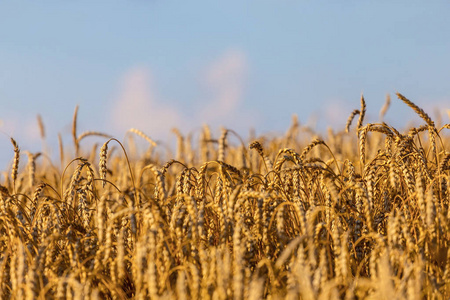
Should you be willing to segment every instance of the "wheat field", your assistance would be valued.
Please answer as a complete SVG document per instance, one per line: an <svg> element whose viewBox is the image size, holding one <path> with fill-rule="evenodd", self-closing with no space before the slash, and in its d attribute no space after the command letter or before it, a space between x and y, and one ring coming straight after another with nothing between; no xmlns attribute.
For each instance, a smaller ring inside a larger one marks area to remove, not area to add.
<svg viewBox="0 0 450 300"><path fill-rule="evenodd" d="M330 129L324 137L293 119L290 127L284 135L252 137L245 142L232 129L222 129L220 136L214 137L208 126L204 126L197 142L175 130L177 149L173 154L161 147L144 132L133 128L127 133L128 139L122 142L104 133L92 131L77 134L77 109L73 118L73 147L64 147L60 137L60 162L52 161L43 153L31 153L20 149L20 141L10 138L12 169L5 171L0 193L0 293L2 299L356 299L450 299L450 148L449 124L436 123L424 111L399 93L399 101L417 113L424 124L402 132L385 123L365 123L366 104L362 97L360 108L352 112L345 128ZM87 148L85 138L95 136L104 142ZM136 140L146 141L146 149L137 149ZM389 106L388 99L380 114L382 118ZM45 136L43 124L40 120L41 134Z"/></svg>

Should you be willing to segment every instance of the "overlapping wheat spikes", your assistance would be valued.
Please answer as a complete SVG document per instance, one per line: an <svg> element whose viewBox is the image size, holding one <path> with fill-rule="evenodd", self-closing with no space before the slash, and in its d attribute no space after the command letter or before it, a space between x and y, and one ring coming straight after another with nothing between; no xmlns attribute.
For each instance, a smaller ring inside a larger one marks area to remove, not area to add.
<svg viewBox="0 0 450 300"><path fill-rule="evenodd" d="M179 144L175 160L167 156L147 134L137 129L129 130L150 143L149 150L142 154L106 134L92 131L77 135L77 108L73 121L74 160L66 161L67 151L60 140L62 170L44 161L47 156L28 152L28 166L21 166L19 145L13 138L12 169L5 173L0 189L0 296L5 299L308 299L450 299L450 293L450 174L449 123L439 128L423 110L399 93L398 98L409 106L425 121L424 125L401 132L385 123L364 123L366 101L361 97L361 109L353 111L343 131L329 129L328 136L321 136L300 125L296 117L286 134L271 138L263 136L242 143L231 129L224 129L215 139L207 126L203 127L198 144L175 130ZM102 148L85 149L81 140L91 134L104 139ZM355 115L359 115L356 134L347 132ZM379 114L384 117L387 107Z"/></svg>

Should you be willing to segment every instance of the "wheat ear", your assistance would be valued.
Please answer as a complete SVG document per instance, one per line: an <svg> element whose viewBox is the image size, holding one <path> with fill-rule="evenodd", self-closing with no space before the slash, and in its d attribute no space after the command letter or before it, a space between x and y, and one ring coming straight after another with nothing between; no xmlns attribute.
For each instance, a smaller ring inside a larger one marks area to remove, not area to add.
<svg viewBox="0 0 450 300"><path fill-rule="evenodd" d="M363 95L361 95L361 101L360 99L361 105L360 113L357 126L358 131L361 128L363 123L366 111L366 104Z"/></svg>
<svg viewBox="0 0 450 300"><path fill-rule="evenodd" d="M78 110L79 106L77 105L74 112L72 126L72 135L75 147L76 155L77 156L78 156L79 146L77 136L77 120Z"/></svg>
<svg viewBox="0 0 450 300"><path fill-rule="evenodd" d="M360 160L363 167L365 164L365 146L368 129L370 127L366 126L365 127L360 129L359 132L359 142L360 156Z"/></svg>
<svg viewBox="0 0 450 300"><path fill-rule="evenodd" d="M271 172L273 170L273 166L272 163L267 155L264 154L264 151L262 146L260 142L258 141L254 141L249 145L249 149L255 149L258 153L263 159L264 164L266 168L267 172Z"/></svg>
<svg viewBox="0 0 450 300"><path fill-rule="evenodd" d="M316 138L308 145L303 150L300 156L300 160L303 161L304 161L306 156L311 149L312 149L317 145L321 144L325 145L324 141L317 138Z"/></svg>
<svg viewBox="0 0 450 300"><path fill-rule="evenodd" d="M20 150L16 141L11 137L11 143L13 144L14 148L14 158L12 167L11 178L12 176L14 187L17 178L19 165L20 151Z"/></svg>
<svg viewBox="0 0 450 300"><path fill-rule="evenodd" d="M177 137L177 142L176 155L176 160L181 161L183 160L182 157L184 153L184 138L183 136L177 128L172 128L172 130L171 130Z"/></svg>
<svg viewBox="0 0 450 300"><path fill-rule="evenodd" d="M29 177L30 188L34 187L35 179L36 164L35 160L42 154L40 153L33 154L28 151L24 151L27 155L28 159Z"/></svg>
<svg viewBox="0 0 450 300"><path fill-rule="evenodd" d="M226 139L228 134L228 130L224 128L222 128L222 132L221 136L219 140L218 155L218 160L220 161L224 161L225 159L225 151L227 146Z"/></svg>
<svg viewBox="0 0 450 300"><path fill-rule="evenodd" d="M449 166L446 166L449 164L450 158L450 153L446 152L442 160L439 165L438 170L439 173L441 173L445 170L449 168Z"/></svg>
<svg viewBox="0 0 450 300"><path fill-rule="evenodd" d="M421 108L416 105L411 101L399 93L396 93L396 94L400 100L401 100L414 110L423 120L425 120L428 125L432 127L435 127L435 125L433 121L431 119Z"/></svg>
<svg viewBox="0 0 450 300"><path fill-rule="evenodd" d="M150 137L140 130L133 128L132 128L128 131L134 133L143 138L147 141L154 147L158 146L157 145L156 142L153 141Z"/></svg>
<svg viewBox="0 0 450 300"><path fill-rule="evenodd" d="M391 100L389 93L386 97L386 98L385 102L380 111L379 118L380 118L380 122L383 121L384 117L388 110L390 106Z"/></svg>
<svg viewBox="0 0 450 300"><path fill-rule="evenodd" d="M352 122L355 116L360 114L360 110L355 109L355 111L354 109L347 120L346 125L346 133L348 133Z"/></svg>
<svg viewBox="0 0 450 300"><path fill-rule="evenodd" d="M41 138L44 140L46 135L45 133L45 129L44 124L42 118L40 114L38 114L37 117L38 126L40 131Z"/></svg>
<svg viewBox="0 0 450 300"><path fill-rule="evenodd" d="M63 167L64 163L64 150L62 137L60 133L58 133L58 143L59 147L60 161L61 168Z"/></svg>
<svg viewBox="0 0 450 300"><path fill-rule="evenodd" d="M107 158L108 142L105 142L101 148L100 153L99 169L100 173L100 178L103 179L102 186L105 187L106 183L104 180L106 179L107 167Z"/></svg>

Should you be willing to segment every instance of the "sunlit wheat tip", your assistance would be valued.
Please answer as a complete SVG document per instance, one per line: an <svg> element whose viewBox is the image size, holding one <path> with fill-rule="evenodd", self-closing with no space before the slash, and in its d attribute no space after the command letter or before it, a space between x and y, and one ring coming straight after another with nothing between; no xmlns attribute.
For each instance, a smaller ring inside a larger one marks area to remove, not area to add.
<svg viewBox="0 0 450 300"><path fill-rule="evenodd" d="M360 113L357 126L358 130L359 129L362 127L365 116L366 110L366 104L363 95L361 95L361 101L360 99L361 105Z"/></svg>
<svg viewBox="0 0 450 300"><path fill-rule="evenodd" d="M107 158L108 142L107 142L105 143L104 143L100 150L100 157L99 164L100 178L105 180L106 179L107 167ZM104 180L102 183L103 188L104 186L105 188L106 183Z"/></svg>
<svg viewBox="0 0 450 300"><path fill-rule="evenodd" d="M139 130L135 128L131 128L129 131L136 134L141 137L145 139L148 142L154 147L158 146L157 145L156 142L151 139L150 137L140 130Z"/></svg>
<svg viewBox="0 0 450 300"><path fill-rule="evenodd" d="M11 176L14 182L16 181L18 173L19 164L20 154L20 150L18 145L16 141L11 137L10 139L12 144L13 144L14 150L14 158L12 168Z"/></svg>
<svg viewBox="0 0 450 300"><path fill-rule="evenodd" d="M360 110L354 109L356 110L353 110L349 117L348 117L345 128L346 132L348 133L353 120L355 116L360 114Z"/></svg>
<svg viewBox="0 0 450 300"><path fill-rule="evenodd" d="M435 126L433 121L431 119L423 110L411 101L405 97L401 94L400 93L396 93L396 94L400 100L401 100L413 109L422 119L426 121L426 122L429 126L433 127Z"/></svg>

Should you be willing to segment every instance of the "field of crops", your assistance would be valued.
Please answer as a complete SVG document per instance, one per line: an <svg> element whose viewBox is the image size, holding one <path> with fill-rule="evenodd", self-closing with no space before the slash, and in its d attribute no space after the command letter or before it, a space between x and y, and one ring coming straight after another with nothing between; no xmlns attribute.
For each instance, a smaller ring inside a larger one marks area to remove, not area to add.
<svg viewBox="0 0 450 300"><path fill-rule="evenodd" d="M286 299L450 299L450 124L438 124L412 102L398 93L398 99L419 115L423 125L399 131L386 123L365 123L366 102L361 97L361 108L352 112L345 128L331 129L323 136L298 123L295 117L284 135L251 137L245 142L231 128L214 137L206 125L197 140L182 136L176 129L177 149L173 155L140 130L131 129L123 142L99 132L77 133L77 111L73 120L73 146L60 146L61 161L50 161L44 153L31 153L19 148L21 142L13 139L11 147L12 168L6 171L0 187L0 290L2 298L27 299ZM87 147L89 136L103 139L102 143ZM138 140L145 141L146 149L136 147ZM388 100L380 114L382 118L389 106Z"/></svg>

